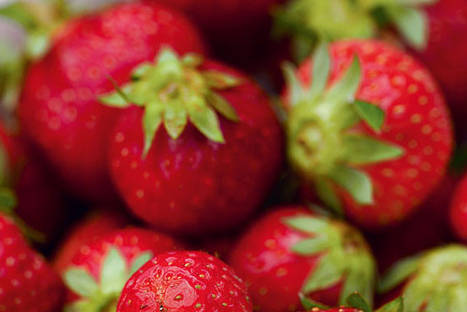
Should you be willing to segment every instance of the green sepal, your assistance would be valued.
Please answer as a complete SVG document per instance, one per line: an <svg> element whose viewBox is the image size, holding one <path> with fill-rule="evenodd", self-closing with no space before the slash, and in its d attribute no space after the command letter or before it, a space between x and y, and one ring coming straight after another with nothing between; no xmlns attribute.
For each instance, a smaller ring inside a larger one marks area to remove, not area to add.
<svg viewBox="0 0 467 312"><path fill-rule="evenodd" d="M330 178L337 184L347 191L357 203L364 205L368 205L373 204L373 186L371 180L368 175L364 172L356 169L344 166L337 166L330 174Z"/></svg>
<svg viewBox="0 0 467 312"><path fill-rule="evenodd" d="M404 310L404 302L403 297L399 297L394 300L386 304L377 310L376 312L403 312Z"/></svg>
<svg viewBox="0 0 467 312"><path fill-rule="evenodd" d="M121 291L122 285L124 285L127 279L128 275L126 264L126 262L121 253L116 249L112 247L108 252L106 256L102 265L100 281L100 288L103 294L109 294L118 293Z"/></svg>
<svg viewBox="0 0 467 312"><path fill-rule="evenodd" d="M308 92L308 99L313 102L319 96L323 93L327 85L330 74L331 62L328 49L329 48L327 43L322 43L317 47L313 56L313 60L311 68L311 76L313 79L311 86Z"/></svg>
<svg viewBox="0 0 467 312"><path fill-rule="evenodd" d="M316 268L308 276L302 289L303 293L308 293L316 291L325 289L335 285L344 278L343 274L344 268L342 264L343 259L338 259L334 254L330 253L329 254L322 256Z"/></svg>
<svg viewBox="0 0 467 312"><path fill-rule="evenodd" d="M238 122L239 121L239 117L237 114L236 110L221 96L214 92L209 92L206 96L209 105L210 105L218 112L227 119L234 122Z"/></svg>
<svg viewBox="0 0 467 312"><path fill-rule="evenodd" d="M386 8L387 13L400 33L413 48L420 50L422 50L426 47L428 34L428 26L427 18L422 10L417 8L409 7L399 6L397 7L390 7Z"/></svg>
<svg viewBox="0 0 467 312"><path fill-rule="evenodd" d="M0 187L0 211L6 214L11 215L13 212L17 204L17 200L15 194L9 188L1 187Z"/></svg>
<svg viewBox="0 0 467 312"><path fill-rule="evenodd" d="M233 76L227 75L223 73L216 71L210 70L202 73L203 76L206 81L207 85L211 88L221 90L233 88L239 86L241 83L241 79L238 78Z"/></svg>
<svg viewBox="0 0 467 312"><path fill-rule="evenodd" d="M307 297L301 292L298 294L302 305L305 309L306 311L314 309L312 308L317 308L323 310L327 310L331 308L327 306L313 300Z"/></svg>
<svg viewBox="0 0 467 312"><path fill-rule="evenodd" d="M319 218L304 216L298 217L287 218L283 220L284 224L296 230L306 233L310 234L321 233L325 231L329 226L329 224L327 220Z"/></svg>
<svg viewBox="0 0 467 312"><path fill-rule="evenodd" d="M224 137L220 128L219 120L214 109L207 105L204 99L195 95L194 95L187 99L187 104L186 108L191 121L198 130L203 134L210 140L219 143L225 143Z"/></svg>
<svg viewBox="0 0 467 312"><path fill-rule="evenodd" d="M316 193L321 200L331 209L339 216L343 216L344 214L341 201L335 190L335 189L331 182L323 178L317 178L315 181L315 187Z"/></svg>
<svg viewBox="0 0 467 312"><path fill-rule="evenodd" d="M295 67L292 63L286 62L282 64L282 68L289 92L288 97L289 95L289 101L292 106L297 104L304 99L304 94L305 92L295 73Z"/></svg>
<svg viewBox="0 0 467 312"><path fill-rule="evenodd" d="M130 275L132 275L142 267L142 266L153 258L153 254L150 252L145 252L138 256L133 262L130 269Z"/></svg>
<svg viewBox="0 0 467 312"><path fill-rule="evenodd" d="M366 302L366 300L357 292L353 293L347 297L346 301L349 306L353 308L355 308L364 312L372 312L370 305Z"/></svg>
<svg viewBox="0 0 467 312"><path fill-rule="evenodd" d="M350 103L355 100L355 96L360 84L361 80L361 67L359 58L355 55L350 65L346 71L341 78L341 79L336 82L325 95L325 101L334 102Z"/></svg>
<svg viewBox="0 0 467 312"><path fill-rule="evenodd" d="M354 293L357 292L363 298L367 305L371 307L373 305L374 287L374 278L376 270L374 260L363 253L359 254L356 254L348 259L347 267L348 267L345 280L341 291L340 302L342 303ZM361 268L367 268L362 270Z"/></svg>
<svg viewBox="0 0 467 312"><path fill-rule="evenodd" d="M164 122L164 126L168 134L172 139L176 140L180 136L184 129L188 121L187 113L183 106L183 103L178 99L174 99L168 103L165 107L164 115L163 118Z"/></svg>
<svg viewBox="0 0 467 312"><path fill-rule="evenodd" d="M94 279L86 270L80 269L71 269L66 271L64 275L64 280L67 286L74 292L79 295L83 297L89 297L94 295L99 289L98 285Z"/></svg>
<svg viewBox="0 0 467 312"><path fill-rule="evenodd" d="M421 256L415 256L400 261L393 266L383 277L380 281L378 285L378 292L383 293L387 292L393 289L397 286L404 282L411 275L418 270L421 260Z"/></svg>
<svg viewBox="0 0 467 312"><path fill-rule="evenodd" d="M355 100L354 104L356 111L360 118L372 128L375 132L379 133L384 123L385 115L384 111L380 108L370 103L364 102L365 101Z"/></svg>
<svg viewBox="0 0 467 312"><path fill-rule="evenodd" d="M296 244L292 247L292 251L297 254L302 255L309 255L318 254L327 250L330 246L329 242L329 238L324 236L321 234L320 236L313 238L306 239L302 240Z"/></svg>
<svg viewBox="0 0 467 312"><path fill-rule="evenodd" d="M163 108L159 102L155 101L148 104L144 113L143 118L144 143L143 158L147 156L157 131L160 126L162 122L163 116Z"/></svg>
<svg viewBox="0 0 467 312"><path fill-rule="evenodd" d="M356 165L364 165L397 159L404 155L405 151L404 149L393 144L384 142L365 135L359 135L349 134L344 137L342 147L345 159L351 164Z"/></svg>
<svg viewBox="0 0 467 312"><path fill-rule="evenodd" d="M120 87L117 84L112 78L108 78L112 83L116 92L112 92L108 94L100 96L100 102L106 105L113 107L122 108L126 108L130 106L131 101L132 100L128 99L127 94L131 93L131 85L127 85Z"/></svg>

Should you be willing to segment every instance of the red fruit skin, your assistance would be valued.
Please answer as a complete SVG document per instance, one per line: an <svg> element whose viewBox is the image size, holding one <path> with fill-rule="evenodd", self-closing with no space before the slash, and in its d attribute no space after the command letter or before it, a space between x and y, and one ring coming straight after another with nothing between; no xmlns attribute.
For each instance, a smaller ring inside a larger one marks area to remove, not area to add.
<svg viewBox="0 0 467 312"><path fill-rule="evenodd" d="M458 179L451 175L447 175L432 193L424 202L416 213L399 225L389 228L383 232L379 233L372 233L368 237L373 248L380 272L384 272L398 261L410 256L431 248L447 243L452 239L449 227L449 215L448 210Z"/></svg>
<svg viewBox="0 0 467 312"><path fill-rule="evenodd" d="M313 272L319 262L320 255L314 255L306 257L298 255L291 250L293 246L304 239L308 238L307 234L294 230L284 224L283 219L300 216L310 216L310 212L300 207L283 207L285 208L271 213L253 225L251 229L245 233L231 253L230 263L236 272L244 279L248 286L250 295L257 311L272 312L296 311L302 306L298 297L309 271ZM339 300L342 281L334 286L308 295L313 299L330 306L336 306Z"/></svg>
<svg viewBox="0 0 467 312"><path fill-rule="evenodd" d="M376 133L362 122L354 128L360 133L367 134L380 140L398 145L405 150L405 154L398 159L359 167L369 175L373 183L375 204L366 206L358 205L344 190L338 190L343 200L346 214L359 225L371 230L380 229L398 223L414 212L419 205L436 186L444 175L446 166L450 157L453 143L452 124L444 99L435 82L427 70L407 54L382 42L370 40L350 40L333 43L330 48L332 64L330 85L342 76L344 70L348 68L355 54L359 57L362 68L362 80L355 98L379 106L387 115L380 135ZM306 85L310 85L310 60L306 60L299 68L298 78Z"/></svg>
<svg viewBox="0 0 467 312"><path fill-rule="evenodd" d="M63 296L63 286L59 277L49 266L42 257L30 248L27 244L19 230L8 217L0 214L0 295L0 311L31 312L58 312L61 307Z"/></svg>
<svg viewBox="0 0 467 312"><path fill-rule="evenodd" d="M449 217L452 230L461 241L467 244L467 175L465 175L460 182L456 187L450 206L450 210Z"/></svg>
<svg viewBox="0 0 467 312"><path fill-rule="evenodd" d="M427 47L422 51L416 52L417 56L423 61L443 88L449 104L454 114L452 116L460 121L455 126L464 129L465 136L465 128L463 120L467 114L467 106L465 102L467 98L467 90L465 86L467 83L467 61L465 57L467 54L467 40L451 40L467 32L467 2L463 0L443 0L437 1L432 5L428 5L425 10L427 14L430 28Z"/></svg>
<svg viewBox="0 0 467 312"><path fill-rule="evenodd" d="M82 246L88 245L99 238L124 227L129 225L130 221L127 216L114 210L104 209L96 210L96 211L77 224L72 228L58 248L52 262L53 268L61 274L65 271L65 269L71 262L73 257L78 253Z"/></svg>
<svg viewBox="0 0 467 312"><path fill-rule="evenodd" d="M247 312L252 311L252 305L248 298L246 286L231 268L218 259L208 254L202 252L178 251L158 255L152 260L147 263L130 278L124 288L117 307L117 312L163 311L168 312L193 312L198 311L239 312Z"/></svg>
<svg viewBox="0 0 467 312"><path fill-rule="evenodd" d="M74 193L86 199L104 201L114 197L113 190L108 176L106 155L108 140L116 118L121 113L118 109L106 107L97 100L97 96L112 91L114 87L109 77L120 85L129 80L132 69L141 62L152 61L161 47L170 46L179 53L193 52L202 53L206 50L196 29L179 13L153 3L142 3L136 2L113 7L98 14L79 18L63 26L54 38L51 50L45 57L30 66L25 79L25 83L18 110L19 119L25 133L42 151Z"/></svg>
<svg viewBox="0 0 467 312"><path fill-rule="evenodd" d="M169 236L149 230L138 228L128 228L121 230L117 230L106 235L102 236L90 243L82 245L73 256L65 269L80 268L89 272L96 281L100 281L102 265L106 256L111 248L116 248L123 256L126 262L128 268L130 268L134 260L143 253L150 251L154 255L180 249L181 245ZM65 305L83 299L69 289L67 291Z"/></svg>
<svg viewBox="0 0 467 312"><path fill-rule="evenodd" d="M213 70L240 78L242 82L238 87L219 92L235 109L240 119L238 123L231 122L219 116L221 129L225 138L225 145L208 141L190 122L177 140L172 140L161 126L158 130L151 148L146 158L142 157L143 145L142 114L144 110L133 106L123 113L114 131L110 152L111 171L114 183L130 208L138 217L160 229L179 234L199 235L220 231L226 231L246 220L264 199L278 174L282 161L282 137L279 124L270 106L268 97L250 80L243 75L221 64L206 61L200 70Z"/></svg>

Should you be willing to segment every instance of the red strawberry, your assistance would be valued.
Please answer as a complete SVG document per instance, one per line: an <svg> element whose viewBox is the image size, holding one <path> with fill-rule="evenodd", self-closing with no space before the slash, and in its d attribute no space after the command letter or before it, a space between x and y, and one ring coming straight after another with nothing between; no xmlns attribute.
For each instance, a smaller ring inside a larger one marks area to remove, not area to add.
<svg viewBox="0 0 467 312"><path fill-rule="evenodd" d="M450 206L450 221L453 231L463 242L467 242L467 175L465 175L460 182L456 187Z"/></svg>
<svg viewBox="0 0 467 312"><path fill-rule="evenodd" d="M71 230L58 248L53 260L53 266L56 271L62 273L71 261L75 254L77 254L82 246L87 245L99 238L109 233L123 228L129 224L129 218L123 214L109 209L101 209L95 211L77 224Z"/></svg>
<svg viewBox="0 0 467 312"><path fill-rule="evenodd" d="M246 282L249 287L249 292L258 311L278 312L289 311L297 311L300 303L299 292L307 297L324 304L332 305L345 304L345 299L354 291L360 292L368 302L372 302L374 281L376 268L373 258L367 244L359 232L342 222L330 220L315 215L304 209L297 207L292 207L267 214L246 232L232 252L230 264Z"/></svg>
<svg viewBox="0 0 467 312"><path fill-rule="evenodd" d="M326 45L321 45L313 58L302 64L296 74L288 67L287 72L290 82L284 98L288 111L287 131L288 135L288 152L291 165L307 185L314 188L316 192L325 203L336 209L344 208L346 214L354 221L361 225L372 229L393 224L407 217L426 197L441 180L450 156L453 140L449 115L443 98L430 74L410 56L381 42L366 40L352 40L333 43L328 52Z"/></svg>
<svg viewBox="0 0 467 312"><path fill-rule="evenodd" d="M232 269L216 258L203 252L177 251L158 255L147 263L130 278L122 292L117 308L117 312L163 311L168 312L193 312L197 311L242 312L252 311L252 306L249 300L245 284L235 274Z"/></svg>
<svg viewBox="0 0 467 312"><path fill-rule="evenodd" d="M176 12L156 4L136 2L113 7L98 14L79 18L63 26L55 36L50 50L46 56L32 65L27 73L19 107L19 116L23 129L33 142L38 145L60 174L79 196L102 200L106 197L111 197L111 184L108 178L106 155L109 136L119 111L100 105L95 96L110 91L113 87L110 76L118 83L129 81L132 68L145 61L151 60L161 47L169 46L181 53L192 51L203 53L204 46L196 30L185 18Z"/></svg>
<svg viewBox="0 0 467 312"><path fill-rule="evenodd" d="M65 309L78 312L83 311L93 312L106 311L115 311L116 306L120 293L129 277L154 256L160 253L178 249L179 245L170 237L148 230L136 228L131 228L123 230L119 230L102 237L89 244L82 245L68 264L63 275L68 291Z"/></svg>
<svg viewBox="0 0 467 312"><path fill-rule="evenodd" d="M62 302L63 286L58 276L48 265L43 258L29 247L16 225L4 213L0 213L0 311L33 312L44 312L59 311ZM4 203L6 193L3 189L0 195L2 210L5 208Z"/></svg>
<svg viewBox="0 0 467 312"><path fill-rule="evenodd" d="M121 107L131 106L124 112L115 129L110 151L110 161L113 180L128 205L135 214L150 224L175 233L200 235L204 233L230 229L244 221L261 203L278 172L281 162L281 131L267 97L254 82L227 66L192 55L180 58L171 49L165 49L158 56L155 63L146 63L134 70L133 83L122 86L121 90L102 98L104 103Z"/></svg>
<svg viewBox="0 0 467 312"><path fill-rule="evenodd" d="M399 285L402 285L400 293L404 299L404 312L452 311L463 311L465 308L465 292L467 281L467 247L459 245L450 245L428 251L420 255L409 258L398 263L383 278L379 286L381 292L386 292L394 288Z"/></svg>

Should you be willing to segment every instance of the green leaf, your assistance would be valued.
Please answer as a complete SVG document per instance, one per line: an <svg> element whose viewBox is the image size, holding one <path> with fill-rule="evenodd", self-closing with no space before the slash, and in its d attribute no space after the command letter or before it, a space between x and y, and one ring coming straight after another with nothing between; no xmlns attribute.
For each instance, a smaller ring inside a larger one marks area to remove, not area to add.
<svg viewBox="0 0 467 312"><path fill-rule="evenodd" d="M360 294L356 293L352 293L347 299L347 301L348 305L364 312L372 312L371 308L370 307L363 297Z"/></svg>
<svg viewBox="0 0 467 312"><path fill-rule="evenodd" d="M113 107L121 108L125 108L129 107L131 102L127 95L131 93L132 86L128 84L120 88L117 83L112 78L108 78L112 83L114 87L115 91L101 96L99 97L99 101L104 104Z"/></svg>
<svg viewBox="0 0 467 312"><path fill-rule="evenodd" d="M132 275L142 267L142 266L153 258L153 254L150 252L145 252L141 254L133 261L130 271L131 276Z"/></svg>
<svg viewBox="0 0 467 312"><path fill-rule="evenodd" d="M360 118L366 122L375 132L380 132L384 122L385 117L385 113L382 109L377 106L357 99L354 103L356 111Z"/></svg>
<svg viewBox="0 0 467 312"><path fill-rule="evenodd" d="M367 136L350 134L345 136L343 140L343 151L346 160L350 163L356 165L360 165L376 163L396 159L404 155L405 151L404 149L395 145L374 139Z"/></svg>
<svg viewBox="0 0 467 312"><path fill-rule="evenodd" d="M411 46L419 50L423 50L426 46L427 41L428 37L428 22L426 17L422 10L414 8L401 6L395 7L388 7L387 12L389 16L394 23L398 30Z"/></svg>
<svg viewBox="0 0 467 312"><path fill-rule="evenodd" d="M313 100L323 93L326 87L330 74L331 62L327 43L322 43L317 47L313 56L312 73L312 84L309 93L310 98Z"/></svg>
<svg viewBox="0 0 467 312"><path fill-rule="evenodd" d="M157 102L151 102L146 107L143 118L144 144L143 158L145 157L149 151L153 141L156 133L162 121L163 109L163 103Z"/></svg>
<svg viewBox="0 0 467 312"><path fill-rule="evenodd" d="M417 270L419 266L420 260L420 256L415 256L403 260L395 264L384 276L381 280L378 286L378 293L384 293L390 291L403 282Z"/></svg>
<svg viewBox="0 0 467 312"><path fill-rule="evenodd" d="M302 255L311 255L320 253L330 248L330 243L329 238L324 235L322 232L319 236L313 238L307 239L302 240L293 246L292 247L292 251L297 254Z"/></svg>
<svg viewBox="0 0 467 312"><path fill-rule="evenodd" d="M154 65L148 62L143 62L145 63L142 63L135 68L132 73L132 79L135 80L136 80L144 76L152 67Z"/></svg>
<svg viewBox="0 0 467 312"><path fill-rule="evenodd" d="M343 216L344 214L342 207L342 204L334 188L330 182L323 178L319 178L315 180L315 187L316 193L321 200L339 216Z"/></svg>
<svg viewBox="0 0 467 312"><path fill-rule="evenodd" d="M214 92L209 92L207 96L207 100L209 105L210 105L218 112L227 119L234 122L238 122L239 118L236 111L230 103L221 96Z"/></svg>
<svg viewBox="0 0 467 312"><path fill-rule="evenodd" d="M177 99L173 99L173 100L166 104L165 108L164 117L164 125L167 132L172 139L177 139L181 134L185 128L187 123L187 113L181 100Z"/></svg>
<svg viewBox="0 0 467 312"><path fill-rule="evenodd" d="M64 275L64 280L66 285L74 292L79 295L83 297L90 297L96 294L99 290L99 288L93 277L86 271L82 269L71 269L66 271Z"/></svg>
<svg viewBox="0 0 467 312"><path fill-rule="evenodd" d="M343 278L342 265L338 262L343 260L339 258L337 262L328 255L321 257L318 265L315 270L312 271L308 277L302 289L305 294L328 288L336 284Z"/></svg>
<svg viewBox="0 0 467 312"><path fill-rule="evenodd" d="M301 217L294 217L283 219L283 223L292 228L299 231L310 234L323 233L329 228L329 224L326 220L319 218L307 216Z"/></svg>
<svg viewBox="0 0 467 312"><path fill-rule="evenodd" d="M300 300L303 307L308 311L308 310L312 310L313 308L317 308L323 310L327 310L331 308L327 306L319 303L307 297L301 292L300 291L299 296Z"/></svg>
<svg viewBox="0 0 467 312"><path fill-rule="evenodd" d="M204 99L198 96L191 96L187 105L188 114L191 121L198 130L203 134L210 140L219 143L223 143L225 142L220 126L218 118L214 110L205 103Z"/></svg>
<svg viewBox="0 0 467 312"><path fill-rule="evenodd" d="M357 170L349 167L341 166L337 166L330 174L330 178L336 183L346 190L353 198L358 204L368 205L373 203L373 187L370 179L368 175L362 171Z"/></svg>
<svg viewBox="0 0 467 312"><path fill-rule="evenodd" d="M353 102L361 80L361 68L359 58L355 55L351 64L346 71L340 80L335 83L328 92L326 96L326 99L331 102L336 102L340 101L345 102Z"/></svg>
<svg viewBox="0 0 467 312"><path fill-rule="evenodd" d="M363 298L370 308L372 307L374 294L375 278L376 266L373 258L369 251L358 250L356 251L346 253L346 276L343 287L341 291L340 303L344 304L349 296L356 292Z"/></svg>
<svg viewBox="0 0 467 312"><path fill-rule="evenodd" d="M210 70L212 71L207 71L203 72L203 76L207 82L208 86L214 89L221 89L219 90L229 89L240 85L242 80L238 78L218 71L216 71Z"/></svg>
<svg viewBox="0 0 467 312"><path fill-rule="evenodd" d="M401 297L399 297L394 300L386 304L377 310L376 312L403 312L404 310L403 298Z"/></svg>
<svg viewBox="0 0 467 312"><path fill-rule="evenodd" d="M287 62L282 65L282 67L289 93L289 102L293 105L297 104L298 103L303 99L304 95L304 91L299 80L297 78L294 65L291 63Z"/></svg>
<svg viewBox="0 0 467 312"><path fill-rule="evenodd" d="M102 265L101 274L101 289L104 294L110 294L119 293L123 288L126 282L128 277L128 273L125 259L124 258L120 251L113 247L108 251L107 256L106 256Z"/></svg>

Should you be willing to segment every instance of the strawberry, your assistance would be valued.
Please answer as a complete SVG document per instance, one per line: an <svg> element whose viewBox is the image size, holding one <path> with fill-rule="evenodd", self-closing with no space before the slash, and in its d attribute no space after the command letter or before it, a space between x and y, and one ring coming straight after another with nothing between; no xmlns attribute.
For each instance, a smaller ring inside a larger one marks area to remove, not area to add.
<svg viewBox="0 0 467 312"><path fill-rule="evenodd" d="M63 286L58 276L49 266L42 257L29 247L19 229L7 215L1 212L0 219L0 311L33 312L44 312L59 311L62 302ZM0 193L0 205L2 211L11 209L10 205L11 201L10 195L4 188Z"/></svg>
<svg viewBox="0 0 467 312"><path fill-rule="evenodd" d="M118 91L101 98L105 104L126 108L114 130L109 156L113 181L130 208L138 217L155 226L174 233L199 235L222 230L226 231L241 223L260 205L278 172L281 162L281 131L267 97L256 84L240 73L226 66L191 54L181 58L170 48L161 51L154 63L144 63L133 72L133 82L122 86Z"/></svg>
<svg viewBox="0 0 467 312"><path fill-rule="evenodd" d="M398 263L383 277L379 286L379 290L384 293L401 284L400 293L404 298L404 312L452 311L463 311L465 308L465 289L467 282L467 247L459 245L450 245L431 250L417 256L414 256Z"/></svg>
<svg viewBox="0 0 467 312"><path fill-rule="evenodd" d="M101 237L129 225L130 221L128 217L122 213L105 208L99 208L83 219L85 220L80 221L70 230L56 250L52 263L54 269L58 272L63 273L66 267L71 261L75 254L77 254L82 246L87 245Z"/></svg>
<svg viewBox="0 0 467 312"><path fill-rule="evenodd" d="M464 242L467 242L467 185L467 175L465 175L460 182L456 187L454 193L450 206L449 214L451 227L456 236Z"/></svg>
<svg viewBox="0 0 467 312"><path fill-rule="evenodd" d="M375 229L397 223L412 213L415 209L437 185L444 174L452 148L452 125L443 97L429 73L410 56L382 42L367 40L338 41L329 47L321 44L313 57L302 64L296 74L290 66L285 67L289 83L284 96L288 117L286 128L288 139L288 156L292 166L308 187L313 187L317 195L329 206L337 210L343 209L353 221L369 229Z"/></svg>
<svg viewBox="0 0 467 312"><path fill-rule="evenodd" d="M41 150L74 192L81 197L101 201L112 197L112 187L108 176L106 155L110 132L120 111L100 105L96 97L113 89L113 82L122 83L130 80L130 73L136 65L153 58L162 46L169 46L181 53L192 51L203 53L204 46L196 29L180 14L157 4L137 2L113 7L100 13L76 19L62 26L55 35L49 52L40 60L32 64L27 72L18 110L22 128L31 141L39 146ZM81 149L86 146L85 152Z"/></svg>
<svg viewBox="0 0 467 312"><path fill-rule="evenodd" d="M300 303L299 293L318 302L330 305L345 304L345 300L353 291L358 291L368 302L372 302L374 281L376 270L374 261L368 246L361 234L355 229L340 221L331 220L315 215L300 207L285 207L263 217L243 235L231 254L230 264L246 282L249 287L249 292L258 311L280 312L285 311L297 311Z"/></svg>
<svg viewBox="0 0 467 312"><path fill-rule="evenodd" d="M252 311L252 306L247 293L246 287L242 280L236 276L232 269L216 258L203 252L183 251L177 251L160 254L148 262L129 279L124 288L117 307L117 312L161 311L168 312L192 312L196 311L241 312Z"/></svg>
<svg viewBox="0 0 467 312"><path fill-rule="evenodd" d="M71 311L96 311L115 311L117 300L128 278L155 255L180 248L178 244L172 238L152 231L139 228L130 228L122 230L118 230L102 237L89 244L82 245L68 264L63 275L68 291L65 308Z"/></svg>

